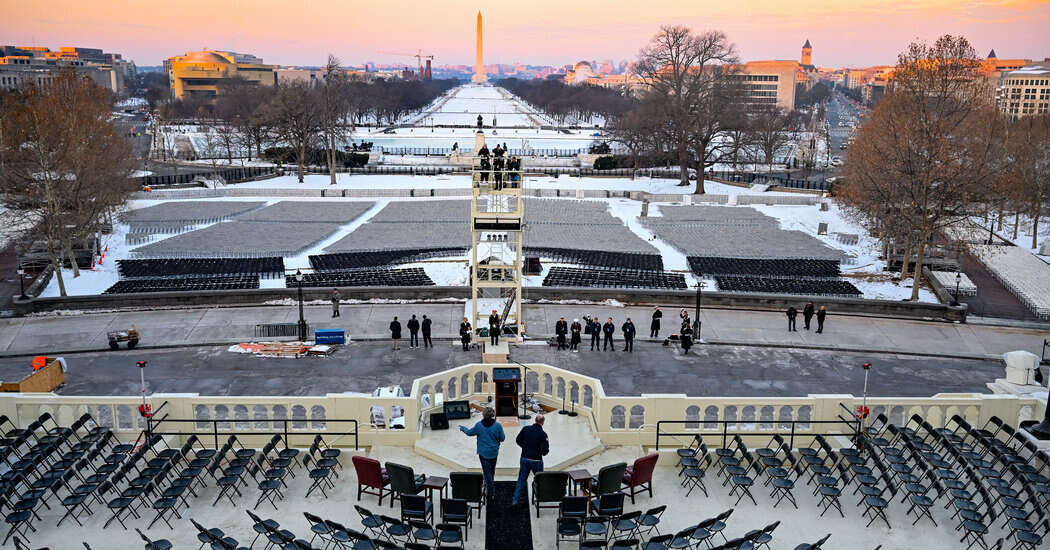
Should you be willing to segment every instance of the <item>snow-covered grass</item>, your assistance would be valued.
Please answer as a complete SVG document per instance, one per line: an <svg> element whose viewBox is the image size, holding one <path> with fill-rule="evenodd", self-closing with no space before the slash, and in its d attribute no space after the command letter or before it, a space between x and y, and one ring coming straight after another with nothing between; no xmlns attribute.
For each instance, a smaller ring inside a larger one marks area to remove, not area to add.
<svg viewBox="0 0 1050 550"><path fill-rule="evenodd" d="M472 179L467 175L416 176L407 175L337 174L337 184L331 187L329 175L305 175L303 183L299 183L296 174L292 174L255 181L231 184L235 188L272 189L470 189ZM634 179L626 177L555 177L544 176L526 179L525 189L582 189L620 191L643 191L652 193L691 195L695 189L695 181L686 186L679 186L677 179L638 177ZM760 194L764 196L800 196L796 193L786 192L759 192L747 187L734 186L708 180L704 182L705 193L715 195L749 195Z"/></svg>
<svg viewBox="0 0 1050 550"><path fill-rule="evenodd" d="M104 255L99 262L92 266L80 266L80 277L74 277L72 268L62 268L63 281L67 295L71 296L82 295L94 295L101 294L120 279L115 260L129 257L130 247L126 246L125 236L129 227L124 223L115 223L111 234L102 236L101 245ZM41 297L54 297L60 295L57 274L52 276L48 286L41 292Z"/></svg>
<svg viewBox="0 0 1050 550"><path fill-rule="evenodd" d="M860 225L849 219L832 200L828 211L820 211L819 206L757 205L726 208L753 208L778 220L782 229L801 231L813 236L832 248L843 251L852 258L852 263L843 267L844 276L863 292L865 298L898 300L910 297L911 281L895 283L891 275L884 272L885 262L878 259L880 245ZM683 273L690 289L697 283L690 271L685 254L653 235L640 222L641 202L623 198L610 199L585 199L605 203L612 215L622 221L628 229L657 249L663 258L665 269ZM125 245L126 224L116 223L112 235L106 236L104 244L109 249L102 265L92 271L84 269L80 278L73 279L70 270L65 270L68 295L99 294L119 279L114 260L128 257L132 247ZM568 189L639 190L671 194L692 192L692 187L677 187L675 180L638 178L540 178L529 182L529 186ZM353 201L376 202L369 210L339 228L320 242L298 255L284 258L287 269L309 267L308 255L322 253L324 249L357 229L393 201L462 200L462 197L387 197L383 198L326 198L325 201ZM467 176L405 177L340 174L337 187L369 189L444 188L467 188L471 182ZM464 286L469 283L468 254L434 259L394 267L421 267L439 286ZM237 186L277 190L298 187L294 175L243 184ZM712 194L752 195L757 193L749 188L706 182L707 191ZM216 201L265 201L267 205L280 201L316 201L318 197L224 197ZM541 275L523 278L525 286L539 286L552 265L572 265L545 262ZM327 175L308 176L304 188L329 188ZM859 235L858 244L847 246L834 237L836 232ZM165 201L141 200L129 202L128 208L133 209L154 205ZM661 216L660 207L681 203L650 203L648 216ZM284 281L277 279L261 281L262 288L281 288ZM924 287L920 292L920 301L936 302L934 294ZM53 278L43 295L54 296L58 294L56 282ZM828 223L829 235L816 235L819 223ZM704 280L709 290L717 290L714 280Z"/></svg>

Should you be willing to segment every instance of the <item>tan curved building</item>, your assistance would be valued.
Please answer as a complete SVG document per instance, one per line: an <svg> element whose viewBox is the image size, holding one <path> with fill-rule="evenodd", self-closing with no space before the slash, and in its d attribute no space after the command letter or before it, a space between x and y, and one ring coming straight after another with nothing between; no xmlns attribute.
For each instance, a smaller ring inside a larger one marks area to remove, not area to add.
<svg viewBox="0 0 1050 550"><path fill-rule="evenodd" d="M173 99L184 99L191 96L200 96L211 99L218 95L221 82L236 79L242 79L266 86L277 86L277 66L264 64L262 59L251 55L225 51L206 51L189 52L182 56L176 56L165 60L164 65L168 73Z"/></svg>

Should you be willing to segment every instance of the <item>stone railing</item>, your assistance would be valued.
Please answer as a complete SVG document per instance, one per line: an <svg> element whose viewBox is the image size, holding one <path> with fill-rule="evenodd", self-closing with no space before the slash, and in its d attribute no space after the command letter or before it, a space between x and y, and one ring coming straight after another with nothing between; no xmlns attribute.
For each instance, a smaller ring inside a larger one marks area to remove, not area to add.
<svg viewBox="0 0 1050 550"><path fill-rule="evenodd" d="M156 414L150 426L159 433L182 438L194 433L208 445L223 441L227 435L235 432L245 445L263 445L272 434L287 434L291 445L307 447L316 434L323 434L328 444L354 448L379 445L412 446L420 437L424 415L440 410L442 401L465 400L486 403L492 394L491 368L516 365L468 364L414 380L408 397L378 397L356 394L329 394L324 396L252 397L201 396L194 394L154 394L148 399ZM774 398L692 397L681 394L643 394L639 396L607 396L600 380L546 364L527 364L526 388L541 404L556 408L572 407L589 420L596 436L606 445L654 446L658 421L674 425L661 432L712 434L737 433L754 436L791 432L798 446L817 433L848 433L850 412L860 405L862 398L848 394ZM872 419L884 412L893 424L903 425L916 413L935 426L942 426L954 415L960 415L975 426L982 426L994 415L1015 426L1025 420L1043 417L1045 402L1011 395L965 394L940 394L927 398L880 397L867 399ZM100 424L112 428L121 440L134 440L147 425L138 413L139 397L81 397L52 394L0 394L0 412L22 427L47 411L62 425L69 425L83 413L90 413ZM387 425L378 427L371 422L373 408L381 409ZM390 428L390 419L403 413L405 428Z"/></svg>

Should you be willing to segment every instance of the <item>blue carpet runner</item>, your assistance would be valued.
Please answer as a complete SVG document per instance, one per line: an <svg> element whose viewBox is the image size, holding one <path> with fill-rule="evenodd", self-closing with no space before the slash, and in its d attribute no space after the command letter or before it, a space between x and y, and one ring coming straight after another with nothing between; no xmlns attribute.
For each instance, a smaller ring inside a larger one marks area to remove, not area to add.
<svg viewBox="0 0 1050 550"><path fill-rule="evenodd" d="M532 508L529 503L528 485L521 501L517 506L511 507L511 501L516 484L516 481L496 481L494 500L487 505L486 528L486 550L531 550L533 546L531 535L531 519L530 512Z"/></svg>

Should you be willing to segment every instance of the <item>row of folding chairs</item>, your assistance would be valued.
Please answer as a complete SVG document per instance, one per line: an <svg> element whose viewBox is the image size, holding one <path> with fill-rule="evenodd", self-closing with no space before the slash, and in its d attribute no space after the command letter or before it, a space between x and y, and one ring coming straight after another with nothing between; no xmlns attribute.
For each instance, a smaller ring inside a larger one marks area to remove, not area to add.
<svg viewBox="0 0 1050 550"><path fill-rule="evenodd" d="M561 248L551 247L525 247L524 254L528 256L536 256L547 258L551 261L578 264L588 266L597 266L654 271L664 271L664 266L661 254L656 254Z"/></svg>
<svg viewBox="0 0 1050 550"><path fill-rule="evenodd" d="M355 509L360 516L364 532L349 528L338 522L307 512L303 513L310 525L313 536L308 543L313 544L316 539L326 548L362 548L420 550L434 548L464 548L467 527L470 515L466 507L453 507L457 499L443 499L443 514L457 515L459 522L443 521L434 525L429 516L425 519L397 518L385 515L377 515L356 504ZM446 513L444 509L445 504L451 505Z"/></svg>
<svg viewBox="0 0 1050 550"><path fill-rule="evenodd" d="M398 269L369 268L344 271L328 271L306 274L301 284L305 287L350 287L373 286L431 286L435 284L422 268L404 268ZM287 276L286 287L293 288L299 284L293 276Z"/></svg>
<svg viewBox="0 0 1050 550"><path fill-rule="evenodd" d="M1040 545L1050 529L1050 521L1045 510L1050 489L1047 454L999 418L993 417L981 428L975 428L956 414L943 428L935 428L915 414L900 428L888 423L881 414L866 434L874 447L893 463L892 467L901 480L914 483L913 477L925 478L935 491L921 503L931 505L942 496L946 497L945 509L954 508L953 520L959 519L955 529L963 534L960 542L971 548L991 548L1004 539L991 543L985 539L998 520L1002 520L1001 529L1009 529L1005 538L1014 540L1013 548L1028 549ZM916 521L925 515L918 511Z"/></svg>
<svg viewBox="0 0 1050 550"><path fill-rule="evenodd" d="M566 287L618 288L686 289L684 275L676 273L630 269L600 268L576 268L555 266L550 269L541 286Z"/></svg>
<svg viewBox="0 0 1050 550"><path fill-rule="evenodd" d="M841 275L839 262L835 260L805 259L759 259L720 257L696 256L689 256L687 260L692 272L697 275L732 275L766 277L795 277L835 279Z"/></svg>
<svg viewBox="0 0 1050 550"><path fill-rule="evenodd" d="M465 251L461 248L413 248L409 249L361 251L315 255L309 255L310 266L316 271L341 271L416 262L425 259L436 257L457 255Z"/></svg>
<svg viewBox="0 0 1050 550"><path fill-rule="evenodd" d="M73 484L95 473L95 460L113 445L113 435L108 429L95 427L90 415L83 415L69 427L59 426L47 412L24 429L19 429L6 417L0 417L0 424L5 434L3 452L7 469L0 480L0 511L10 528L2 543L18 533L27 538L29 532L37 532L32 522L41 520L38 510L42 508L51 509L49 501L65 488L71 496ZM51 428L45 427L48 420L53 424Z"/></svg>
<svg viewBox="0 0 1050 550"><path fill-rule="evenodd" d="M850 282L839 280L779 278L769 277L740 276L715 275L715 279L720 291L729 292L786 294L830 296L858 296L863 293Z"/></svg>
<svg viewBox="0 0 1050 550"><path fill-rule="evenodd" d="M103 294L117 294L155 292L197 291L220 290L253 289L260 288L259 275L239 275L237 276L208 276L184 278L149 278L127 279L118 281L105 290Z"/></svg>
<svg viewBox="0 0 1050 550"><path fill-rule="evenodd" d="M122 279L145 278L220 276L255 275L264 278L284 277L285 269L283 257L273 257L245 258L168 258L146 259L125 259L117 260L118 271Z"/></svg>

